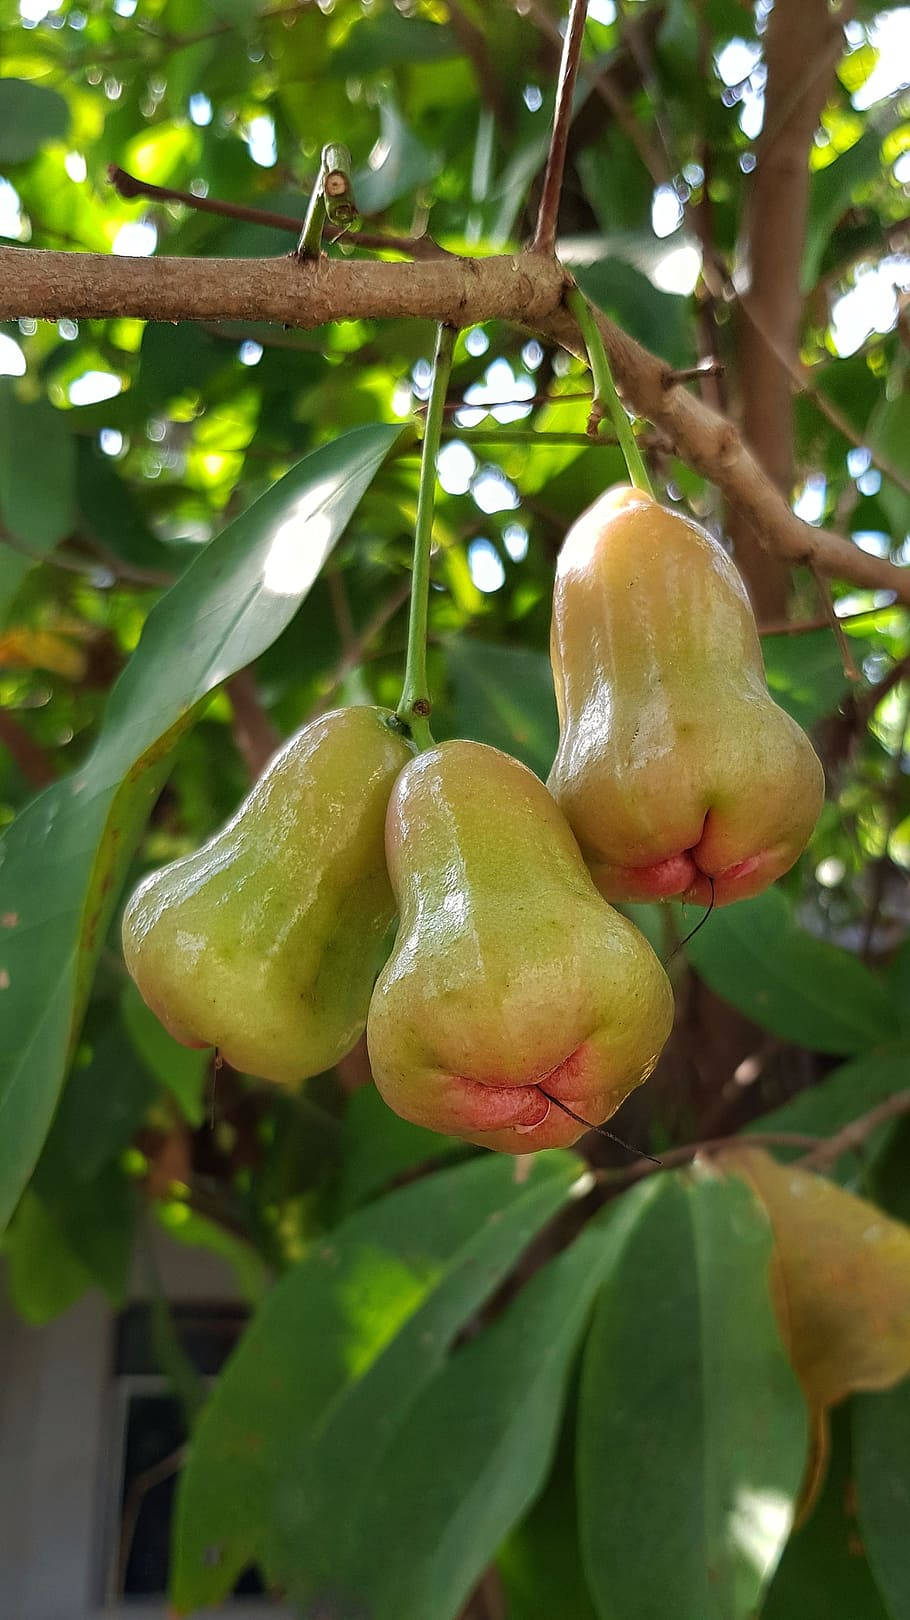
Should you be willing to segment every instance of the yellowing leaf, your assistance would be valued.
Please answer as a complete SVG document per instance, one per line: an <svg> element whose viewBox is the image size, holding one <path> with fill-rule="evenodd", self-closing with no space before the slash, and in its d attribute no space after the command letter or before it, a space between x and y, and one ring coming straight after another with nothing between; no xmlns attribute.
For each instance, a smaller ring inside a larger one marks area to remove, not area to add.
<svg viewBox="0 0 910 1620"><path fill-rule="evenodd" d="M0 635L0 667L19 668L38 668L51 671L73 680L79 680L85 671L85 653L62 636L49 631L22 628L9 630Z"/></svg>
<svg viewBox="0 0 910 1620"><path fill-rule="evenodd" d="M774 1236L771 1285L781 1333L811 1408L830 1407L855 1390L880 1390L892 1387L910 1373L910 1229L820 1175L780 1164L760 1149L738 1149L719 1156L721 1166L742 1176L766 1208Z"/></svg>

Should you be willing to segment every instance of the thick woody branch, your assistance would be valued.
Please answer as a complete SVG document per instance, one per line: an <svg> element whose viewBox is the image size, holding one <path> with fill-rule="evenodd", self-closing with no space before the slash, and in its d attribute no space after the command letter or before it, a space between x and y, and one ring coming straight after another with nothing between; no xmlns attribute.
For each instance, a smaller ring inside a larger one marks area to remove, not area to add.
<svg viewBox="0 0 910 1620"><path fill-rule="evenodd" d="M849 3L834 9L827 0L777 0L769 19L765 41L767 76L764 129L758 144L747 225L747 250L751 281L747 313L751 316L740 333L740 375L747 380L743 402L743 430L747 441L770 480L785 493L792 487L792 387L787 357L797 354L803 311L801 270L806 236L812 143L843 46L843 29L851 8ZM735 553L747 580L756 610L763 616L777 614L786 607L788 584L785 572L762 555L762 536L739 509L730 523Z"/></svg>
<svg viewBox="0 0 910 1620"><path fill-rule="evenodd" d="M0 320L28 316L52 319L127 315L154 320L271 320L306 329L341 320L411 317L460 326L491 319L515 320L519 316L532 325L558 306L568 280L556 261L542 256L520 255L473 259L452 258L418 263L368 262L328 258L302 263L295 258L237 259L162 258L147 259L20 248L0 249Z"/></svg>
<svg viewBox="0 0 910 1620"><path fill-rule="evenodd" d="M41 318L130 316L164 321L258 319L310 329L333 321L411 317L464 326L496 318L516 323L581 355L585 354L579 331L563 300L570 280L556 260L542 254L400 263L324 260L302 264L293 259L235 260L164 258L142 259L19 248L0 249L0 320L29 316ZM659 427L682 458L711 480L751 522L764 545L790 562L814 566L822 573L872 589L886 589L910 604L910 571L863 552L832 531L813 528L798 519L743 444L735 427L690 393L669 368L604 316L597 316L613 371L630 407Z"/></svg>

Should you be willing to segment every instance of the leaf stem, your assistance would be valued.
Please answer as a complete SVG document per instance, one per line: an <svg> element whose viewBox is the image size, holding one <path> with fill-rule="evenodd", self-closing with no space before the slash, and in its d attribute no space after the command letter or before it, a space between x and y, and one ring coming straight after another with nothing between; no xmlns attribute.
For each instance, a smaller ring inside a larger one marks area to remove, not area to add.
<svg viewBox="0 0 910 1620"><path fill-rule="evenodd" d="M433 742L428 720L431 711L426 662L430 564L436 485L436 464L456 334L454 327L439 324L433 377L424 430L415 533L406 665L402 695L396 713L420 749L431 747Z"/></svg>
<svg viewBox="0 0 910 1620"><path fill-rule="evenodd" d="M633 486L653 497L654 491L629 418L616 389L602 336L593 313L586 299L578 288L572 288L567 295L567 303L578 323L588 354L594 385L594 398L588 431L595 437L601 420L605 414L609 415L625 460L630 480Z"/></svg>

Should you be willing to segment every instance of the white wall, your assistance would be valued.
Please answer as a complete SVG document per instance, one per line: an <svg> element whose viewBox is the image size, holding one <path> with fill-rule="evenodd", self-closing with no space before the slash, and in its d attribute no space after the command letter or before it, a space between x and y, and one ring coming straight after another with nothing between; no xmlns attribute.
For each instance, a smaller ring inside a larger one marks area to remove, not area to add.
<svg viewBox="0 0 910 1620"><path fill-rule="evenodd" d="M139 1620L166 1620L166 1609L157 1603L134 1602L119 1608L104 1607L104 1548L110 1544L110 1526L104 1522L119 1494L108 1446L114 1408L113 1359L115 1319L104 1296L94 1290L46 1328L32 1328L21 1322L0 1294L0 1620L110 1620L113 1615ZM231 1271L218 1258L172 1243L156 1230L150 1238L157 1272L165 1293L175 1301L234 1302L238 1295ZM291 1620L288 1613L264 1602L228 1604L221 1613L233 1620ZM134 1278L132 1298L144 1297L140 1267Z"/></svg>

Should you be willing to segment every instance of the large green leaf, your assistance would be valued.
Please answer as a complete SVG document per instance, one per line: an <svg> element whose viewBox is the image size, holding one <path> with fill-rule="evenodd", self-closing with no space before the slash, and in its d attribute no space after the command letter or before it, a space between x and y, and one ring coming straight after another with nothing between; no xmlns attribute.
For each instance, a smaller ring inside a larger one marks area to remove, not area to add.
<svg viewBox="0 0 910 1620"><path fill-rule="evenodd" d="M207 1049L188 1048L177 1042L161 1024L142 999L136 988L130 981L125 988L121 1004L121 1019L135 1053L145 1067L175 1098L185 1119L194 1127L201 1125L205 1112L205 1086L211 1069L212 1053Z"/></svg>
<svg viewBox="0 0 910 1620"><path fill-rule="evenodd" d="M330 70L333 76L370 75L403 64L432 61L457 54L457 44L449 29L413 15L406 16L391 8L376 16L364 17L355 24L339 47L331 53Z"/></svg>
<svg viewBox="0 0 910 1620"><path fill-rule="evenodd" d="M64 138L69 126L70 115L66 100L56 90L19 78L0 79L0 164L18 164L34 156L44 144Z"/></svg>
<svg viewBox="0 0 910 1620"><path fill-rule="evenodd" d="M832 1413L832 1452L824 1489L807 1522L789 1541L761 1612L761 1620L897 1620L885 1608L859 1539L850 1468L850 1428L846 1409Z"/></svg>
<svg viewBox="0 0 910 1620"><path fill-rule="evenodd" d="M760 896L716 911L686 947L688 959L709 987L760 1026L781 1037L824 1053L853 1054L891 1039L899 1033L895 1011L882 981L854 955L809 935L798 926L790 905L780 889L770 889Z"/></svg>
<svg viewBox="0 0 910 1620"><path fill-rule="evenodd" d="M394 428L358 429L307 456L210 544L150 614L138 648L111 695L104 725L92 754L72 776L47 790L24 811L10 829L0 855L0 908L6 925L0 934L0 1226L7 1220L35 1162L52 1115L97 958L127 864L168 769L173 748L207 694L267 648L288 624L399 432Z"/></svg>
<svg viewBox="0 0 910 1620"><path fill-rule="evenodd" d="M910 433L910 396L904 389L894 398L886 401L873 417L874 427L870 437L874 457L879 452L884 460L904 475L905 482L910 476L910 452L907 447ZM887 515L894 539L898 544L910 526L910 496L906 490L885 476L878 498Z"/></svg>
<svg viewBox="0 0 910 1620"><path fill-rule="evenodd" d="M559 733L551 669L546 654L527 648L499 646L463 637L446 644L446 659L453 689L453 718L455 732L495 746L519 758L541 777L546 778L554 758Z"/></svg>
<svg viewBox="0 0 910 1620"><path fill-rule="evenodd" d="M393 104L386 100L380 107L380 138L372 154L369 166L358 171L353 178L354 195L359 211L368 216L382 213L395 201L425 185L439 172L439 155L429 150L414 134Z"/></svg>
<svg viewBox="0 0 910 1620"><path fill-rule="evenodd" d="M92 1285L100 1286L117 1306L124 1300L137 1211L137 1190L115 1163L109 1163L94 1180L86 1181L59 1175L59 1167L42 1162L40 1172L21 1200L4 1239L11 1298L19 1313L28 1321L40 1325L63 1312Z"/></svg>
<svg viewBox="0 0 910 1620"><path fill-rule="evenodd" d="M577 1414L572 1409L566 1414L553 1468L545 1490L529 1514L507 1539L497 1559L497 1567L507 1594L509 1620L554 1620L554 1616L565 1614L568 1620L596 1620L582 1565L579 1543L574 1438Z"/></svg>
<svg viewBox="0 0 910 1620"><path fill-rule="evenodd" d="M2 378L0 382L0 518L11 537L36 556L48 552L72 531L75 521L75 442L64 415L43 398L28 402L19 397L12 379Z"/></svg>
<svg viewBox="0 0 910 1620"><path fill-rule="evenodd" d="M540 1491L553 1455L570 1365L599 1285L617 1258L650 1192L650 1187L589 1226L568 1249L536 1275L505 1314L466 1349L452 1358L423 1392L396 1435L375 1476L343 1571L346 1588L375 1620L395 1620L410 1614L425 1620L453 1620L502 1541ZM304 1572L303 1581L291 1578L291 1595L310 1596L311 1584Z"/></svg>
<svg viewBox="0 0 910 1620"><path fill-rule="evenodd" d="M831 630L819 630L808 634L767 636L762 639L766 677L772 698L805 728L809 728L825 715L833 712L850 683L844 673L843 660Z"/></svg>
<svg viewBox="0 0 910 1620"><path fill-rule="evenodd" d="M594 304L670 365L682 367L691 365L695 358L694 330L690 300L658 289L641 271L618 257L611 257L589 265L574 267L573 272L580 288Z"/></svg>
<svg viewBox="0 0 910 1620"><path fill-rule="evenodd" d="M512 1160L490 1155L424 1179L356 1213L279 1282L246 1334L200 1423L180 1491L176 1527L173 1596L180 1609L223 1599L244 1567L255 1560L272 1582L292 1586L307 1615L350 1612L353 1597L347 1575L366 1554L360 1540L385 1459L426 1386L442 1366L453 1339L510 1269L526 1245L567 1200L580 1168L573 1156L557 1153L537 1156L527 1178L519 1181ZM379 1558L383 1549L369 1542L368 1556Z"/></svg>
<svg viewBox="0 0 910 1620"><path fill-rule="evenodd" d="M83 1062L83 1044L69 1074L40 1161L41 1167L48 1166L51 1173L80 1181L90 1180L128 1145L157 1093L156 1081L134 1052L120 1021L107 1003L103 1007L104 1025L91 1036L89 1057Z"/></svg>
<svg viewBox="0 0 910 1620"><path fill-rule="evenodd" d="M443 1136L402 1119L387 1106L373 1085L365 1085L350 1098L345 1111L341 1149L341 1165L336 1207L339 1214L347 1214L392 1184L396 1177L431 1164L437 1160L472 1151L457 1139Z"/></svg>
<svg viewBox="0 0 910 1620"><path fill-rule="evenodd" d="M805 1462L807 1425L802 1396L781 1344L768 1289L772 1236L763 1212L742 1183L666 1176L641 1216L601 1292L584 1359L577 1440L582 1544L589 1583L600 1620L666 1620L669 1604L674 1620L750 1620L786 1540Z"/></svg>
<svg viewBox="0 0 910 1620"><path fill-rule="evenodd" d="M802 270L802 287L806 293L814 286L825 249L832 230L849 207L855 190L866 182L877 177L881 168L881 137L875 129L869 129L851 147L832 163L813 175L810 190L807 231Z"/></svg>
<svg viewBox="0 0 910 1620"><path fill-rule="evenodd" d="M910 1620L910 1560L908 1556L908 1526L910 1522L910 1379L891 1391L854 1398L853 1444L861 1530L869 1564L888 1607L892 1620Z"/></svg>

